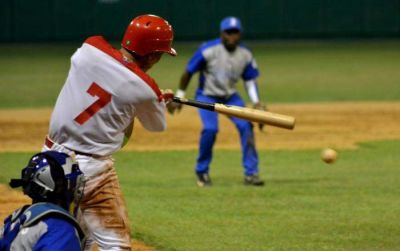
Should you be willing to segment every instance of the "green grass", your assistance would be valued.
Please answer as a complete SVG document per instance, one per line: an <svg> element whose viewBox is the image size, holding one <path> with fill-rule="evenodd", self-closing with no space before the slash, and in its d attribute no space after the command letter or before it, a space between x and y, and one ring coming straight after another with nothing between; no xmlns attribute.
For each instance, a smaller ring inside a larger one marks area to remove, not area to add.
<svg viewBox="0 0 400 251"><path fill-rule="evenodd" d="M305 102L355 100L400 100L400 40L384 41L376 41L372 41L284 42L261 42L250 44L258 63L261 74L259 81L262 100L269 102ZM80 44L56 44L0 45L0 108L11 107L34 107L53 106L67 75L71 55ZM199 43L176 43L175 47L180 55L174 58L166 55L149 73L156 79L161 88L169 88L176 89L180 77L187 62ZM197 86L197 76L194 77L189 88L190 97ZM243 94L243 87L239 83L239 89Z"/></svg>
<svg viewBox="0 0 400 251"><path fill-rule="evenodd" d="M127 202L135 237L163 250L348 250L397 250L400 243L400 198L399 140L385 142L365 143L357 150L339 151L339 161L333 165L327 165L319 160L319 150L297 151L261 151L261 173L267 183L265 187L260 188L243 186L239 151L216 151L211 174L215 185L209 189L196 188L193 170L193 164L196 153L192 151L144 152L121 152L115 155L117 169ZM23 153L1 153L0 157L1 163L0 181L3 182L18 174L21 167L25 165L30 154Z"/></svg>
<svg viewBox="0 0 400 251"><path fill-rule="evenodd" d="M195 186L193 168L196 151L136 152L121 152L115 155L117 169L128 204L134 237L164 250L397 250L400 244L400 195L399 140L362 144L360 149L339 152L339 162L333 165L323 164L319 159L319 151L260 151L261 173L267 182L266 188L243 187L239 151L216 151L211 174L215 185L210 189L200 189ZM262 99L268 102L317 102L321 101L400 100L400 40L384 41L369 41L292 42L262 42L251 44L261 72L260 85ZM0 49L0 108L52 107L67 75L70 56L80 44L55 44L9 45L1 44ZM177 43L178 57L174 58L166 56L150 72L162 88L175 88L186 63L198 44ZM0 182L5 183L12 177L17 177L32 153L0 153ZM191 82L189 96L193 94L197 84L197 75ZM244 92L240 84L239 91Z"/></svg>

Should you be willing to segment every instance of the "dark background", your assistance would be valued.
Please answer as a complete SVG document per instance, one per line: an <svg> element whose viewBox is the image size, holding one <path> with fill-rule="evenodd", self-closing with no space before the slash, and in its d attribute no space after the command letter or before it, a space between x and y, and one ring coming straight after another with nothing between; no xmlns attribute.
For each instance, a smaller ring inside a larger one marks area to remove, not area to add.
<svg viewBox="0 0 400 251"><path fill-rule="evenodd" d="M127 25L133 17L142 14L152 13L166 18L174 27L177 40L202 40L218 35L219 23L223 17L233 15L241 18L245 29L245 36L247 40L266 39L311 38L385 38L400 37L400 0L267 0L238 0L234 1L222 0L205 0L201 1L179 0L153 0L147 1L123 0L0 0L0 42L81 41L89 35L101 34L112 40L120 40Z"/></svg>

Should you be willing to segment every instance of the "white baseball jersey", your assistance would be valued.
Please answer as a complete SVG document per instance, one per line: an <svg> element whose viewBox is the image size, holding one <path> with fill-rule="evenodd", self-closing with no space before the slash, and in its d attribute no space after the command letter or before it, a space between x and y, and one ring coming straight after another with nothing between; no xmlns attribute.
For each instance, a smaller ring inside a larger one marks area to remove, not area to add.
<svg viewBox="0 0 400 251"><path fill-rule="evenodd" d="M120 51L113 48L102 36L89 37L85 42L74 54L71 59L71 67L66 81L59 95L50 120L49 137L54 141L76 151L103 156L111 154L121 148L124 136L124 131L136 117L147 130L154 131L161 131L166 129L165 114L165 104L162 99L161 92L154 80L144 73L136 64L127 61Z"/></svg>

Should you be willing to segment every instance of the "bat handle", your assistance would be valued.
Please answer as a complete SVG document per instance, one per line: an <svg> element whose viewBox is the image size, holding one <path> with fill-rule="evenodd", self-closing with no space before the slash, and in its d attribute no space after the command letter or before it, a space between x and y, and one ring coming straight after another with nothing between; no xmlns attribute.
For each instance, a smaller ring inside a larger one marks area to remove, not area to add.
<svg viewBox="0 0 400 251"><path fill-rule="evenodd" d="M172 101L178 103L182 104L183 102L181 98L177 97L173 97Z"/></svg>
<svg viewBox="0 0 400 251"><path fill-rule="evenodd" d="M178 103L187 105L197 107L203 109L209 110L210 111L214 111L215 109L215 105L210 103L203 102L194 100L191 100L183 98L174 97L172 101Z"/></svg>

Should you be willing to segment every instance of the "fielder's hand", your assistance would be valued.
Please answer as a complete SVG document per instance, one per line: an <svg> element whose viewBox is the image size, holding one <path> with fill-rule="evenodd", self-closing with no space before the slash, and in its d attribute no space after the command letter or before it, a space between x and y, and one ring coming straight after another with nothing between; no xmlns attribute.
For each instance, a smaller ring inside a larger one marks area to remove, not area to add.
<svg viewBox="0 0 400 251"><path fill-rule="evenodd" d="M268 110L266 105L264 103L260 102L253 104L253 108L259 110L267 111ZM258 126L259 130L262 131L263 131L264 125L264 124L259 123Z"/></svg>

